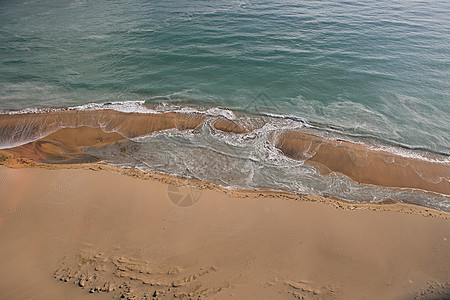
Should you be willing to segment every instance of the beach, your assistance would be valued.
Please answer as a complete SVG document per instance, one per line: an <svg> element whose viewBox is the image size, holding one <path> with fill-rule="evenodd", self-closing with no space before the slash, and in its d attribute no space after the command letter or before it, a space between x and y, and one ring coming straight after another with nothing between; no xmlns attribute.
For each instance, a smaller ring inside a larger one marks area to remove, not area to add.
<svg viewBox="0 0 450 300"><path fill-rule="evenodd" d="M0 239L2 243L0 250L0 291L5 299L107 299L123 297L131 299L155 298L164 299L231 299L413 299L444 299L449 296L450 260L450 216L446 213L405 204L390 204L366 206L335 205L312 198L294 199L263 195L226 194L221 190L205 189L189 189L181 179L171 180L139 179L109 170L24 168L15 169L0 167ZM177 196L192 195L191 202L184 206L175 200Z"/></svg>
<svg viewBox="0 0 450 300"><path fill-rule="evenodd" d="M276 1L150 1L18 0L0 2L0 299L351 299L450 300L450 81L450 34L449 1Z"/></svg>
<svg viewBox="0 0 450 300"><path fill-rule="evenodd" d="M233 160L220 160L201 151L190 161L177 162L196 164L203 158L212 177L181 176L162 172L152 172L151 166L157 164L158 147L140 151L140 139L151 141L159 136L201 136L205 131L229 138L252 139L251 134L266 126L262 118L249 123L201 113L160 112L152 113L128 113L112 110L81 110L61 109L47 112L0 115L0 136L4 146L0 151L0 222L1 258L0 291L7 299L82 299L86 298L111 299L390 299L445 299L450 297L450 215L447 209L449 164L445 161L405 156L347 141L319 137L306 131L277 129L266 134L267 143L272 143L280 156L286 156L293 169L303 167L294 163L299 160L329 180L345 176L356 185L386 189L390 195L377 201L355 201L342 197L266 188L246 188L224 184L241 176L252 177L245 169L226 170ZM172 148L169 140L160 144L162 153L183 154ZM430 201L417 204L410 198L410 193Z"/></svg>
<svg viewBox="0 0 450 300"><path fill-rule="evenodd" d="M61 165L100 162L114 167L137 169L142 171L195 179L218 186L242 190L270 190L297 194L322 195L359 202L374 203L387 202L405 202L450 212L450 164L446 155L420 151L408 152L399 147L394 148L348 139L343 139L322 131L306 127L297 121L246 115L229 119L221 115L212 115L207 112L164 112L151 110L142 105L138 107L145 112L124 112L106 108L84 109L65 108L33 113L23 112L0 115L0 158L6 166ZM223 111L233 114L229 109Z"/></svg>

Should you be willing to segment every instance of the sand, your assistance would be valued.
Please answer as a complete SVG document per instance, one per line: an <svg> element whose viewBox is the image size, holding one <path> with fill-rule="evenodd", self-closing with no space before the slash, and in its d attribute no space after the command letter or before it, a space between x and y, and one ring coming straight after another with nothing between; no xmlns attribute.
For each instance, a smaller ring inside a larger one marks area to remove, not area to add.
<svg viewBox="0 0 450 300"><path fill-rule="evenodd" d="M204 182L142 172L136 169L120 169L100 163L98 158L87 154L84 147L101 147L165 129L196 131L204 123L226 134L245 134L263 125L262 119L254 124L242 124L220 117L179 113L144 114L119 112L110 110L80 111L63 110L44 113L0 115L0 144L12 146L0 151L0 299L9 299L285 299L450 299L450 213L402 203L359 204L333 198L266 191L231 191ZM401 157L392 153L372 150L360 144L325 139L302 132L274 132L273 141L282 153L291 158L304 160L325 174L341 173L358 182L398 188L419 189L423 192L449 194L449 164Z"/></svg>
<svg viewBox="0 0 450 300"><path fill-rule="evenodd" d="M371 149L363 145L339 140L329 140L309 134L296 131L286 131L278 134L276 138L276 145L286 156L313 164L322 174L329 174L333 172L344 174L358 183L362 183L397 188L411 188L446 195L450 195L450 163L443 161L431 161L402 156L390 152Z"/></svg>
<svg viewBox="0 0 450 300"><path fill-rule="evenodd" d="M255 118L253 124L243 124L221 117L208 116L198 113L126 113L107 109L103 110L64 110L41 113L7 114L0 115L0 161L8 157L14 160L23 159L50 164L69 164L98 162L98 158L89 155L83 151L82 147L87 146L101 147L116 142L144 136L163 130L175 130L197 132L199 127L206 122L212 130L221 130L224 134L237 135L248 133L264 124L262 119ZM305 132L277 130L272 133L272 141L281 153L291 158L300 160L312 165L325 175L340 173L359 183L368 184L400 189L417 190L437 196L450 196L450 164L444 155L436 155L435 159L427 160L408 157L385 151L375 150L363 144L339 140L329 140Z"/></svg>
<svg viewBox="0 0 450 300"><path fill-rule="evenodd" d="M0 114L0 147L5 148L19 144L21 145L28 141L34 141L57 131L63 128L76 128L80 127L99 128L108 133L113 132L118 133L127 138L133 138L147 135L157 131L172 129L184 130L197 128L204 120L206 116L195 113L175 113L171 112L163 113L127 113L106 109L104 110L61 110L44 113Z"/></svg>
<svg viewBox="0 0 450 300"><path fill-rule="evenodd" d="M123 297L133 299L198 299L400 299L445 299L450 297L450 214L404 204L349 206L344 211L329 201L322 202L317 199L292 199L254 194L247 198L214 190L179 187L154 180L139 179L105 170L56 169L30 168L12 169L0 166L0 293L2 299L107 299Z"/></svg>

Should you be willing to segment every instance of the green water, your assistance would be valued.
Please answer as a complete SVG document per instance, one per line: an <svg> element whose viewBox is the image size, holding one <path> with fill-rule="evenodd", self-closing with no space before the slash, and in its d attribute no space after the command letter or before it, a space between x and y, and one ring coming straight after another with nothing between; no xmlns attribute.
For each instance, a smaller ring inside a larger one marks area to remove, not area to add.
<svg viewBox="0 0 450 300"><path fill-rule="evenodd" d="M200 179L229 187L278 189L315 194L327 194L351 200L376 202L388 198L449 210L450 200L404 191L398 191L357 184L340 175L332 177L321 176L314 168L284 157L266 142L273 130L312 127L320 134L336 134L341 137L383 147L405 155L420 156L423 151L438 154L447 162L450 151L450 1L306 1L281 0L271 1L74 1L24 1L0 1L0 110L6 113L12 110L77 106L93 103L121 102L112 105L119 110L140 111L144 106L159 110L209 110L220 107L234 111L218 110L234 118L250 115L266 115L290 118L274 118L250 137L222 136L203 126L200 135L168 132L133 141L133 154L122 158L114 147L88 150L107 163ZM0 141L4 148L9 141Z"/></svg>
<svg viewBox="0 0 450 300"><path fill-rule="evenodd" d="M294 115L308 121L334 127L345 133L373 137L396 144L446 153L450 153L450 17L449 1L74 1L58 1L1 1L0 6L0 109L6 110L39 107L73 106L93 102L124 101L170 102L184 105L223 106L234 109ZM252 102L262 92L270 99L269 105Z"/></svg>

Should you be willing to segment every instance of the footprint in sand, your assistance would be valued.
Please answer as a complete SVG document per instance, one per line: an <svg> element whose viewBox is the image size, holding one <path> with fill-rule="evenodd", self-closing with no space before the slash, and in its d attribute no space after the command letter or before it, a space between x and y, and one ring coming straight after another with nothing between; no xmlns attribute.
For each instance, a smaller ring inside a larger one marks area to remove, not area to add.
<svg viewBox="0 0 450 300"><path fill-rule="evenodd" d="M231 287L226 283L216 287L208 283L218 270L215 266L204 267L188 272L177 266L163 265L156 262L135 259L115 253L104 253L93 251L81 251L79 255L63 257L59 262L59 267L52 276L59 281L72 284L90 293L101 294L109 293L112 299L158 299L162 298L169 299L207 299Z"/></svg>
<svg viewBox="0 0 450 300"><path fill-rule="evenodd" d="M169 183L167 190L167 194L169 199L172 203L178 207L189 207L195 204L199 201L202 191L198 189L190 187L178 187Z"/></svg>
<svg viewBox="0 0 450 300"><path fill-rule="evenodd" d="M419 290L414 297L414 299L420 300L429 299L450 299L450 282L442 283L441 283L434 281L429 281L426 286Z"/></svg>
<svg viewBox="0 0 450 300"><path fill-rule="evenodd" d="M312 299L326 299L336 299L338 295L338 290L335 288L313 284L312 282L300 280L294 281L288 280L283 282L283 286L282 291L286 293L291 295L295 299ZM278 284L277 282L271 282L267 284L271 286Z"/></svg>

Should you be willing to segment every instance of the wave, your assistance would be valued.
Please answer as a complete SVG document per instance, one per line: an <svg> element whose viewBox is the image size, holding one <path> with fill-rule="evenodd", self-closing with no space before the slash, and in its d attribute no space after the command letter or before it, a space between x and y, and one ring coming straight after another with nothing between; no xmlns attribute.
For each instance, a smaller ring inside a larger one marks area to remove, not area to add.
<svg viewBox="0 0 450 300"><path fill-rule="evenodd" d="M24 160L47 164L72 164L100 162L121 167L133 168L197 179L222 186L250 189L268 189L332 196L357 201L378 202L388 198L430 206L445 210L450 208L450 162L446 156L373 143L334 133L299 118L279 115L265 116L238 114L225 108L201 108L171 105L160 105L153 109L138 101L130 101L48 109L30 109L19 111L10 111L0 114L0 153L9 164L13 161Z"/></svg>
<svg viewBox="0 0 450 300"><path fill-rule="evenodd" d="M385 151L376 151L362 145L340 140L329 140L296 131L286 131L276 135L276 147L281 150L283 154L295 159L317 164L317 168L321 173L328 174L335 172L343 174L360 183L371 184L390 187L422 189L444 194L450 194L450 164L443 162L433 162L409 158Z"/></svg>
<svg viewBox="0 0 450 300"><path fill-rule="evenodd" d="M81 127L100 128L105 132L116 132L127 138L133 138L150 134L155 131L176 128L181 130L188 129L193 129L203 121L204 115L193 113L189 114L183 113L128 113L114 110L107 104L101 107L106 107L106 109L98 109L97 105L87 106L83 106L82 110L78 107L74 107L66 109L38 110L40 111L28 110L20 112L0 115L0 149L15 147L44 137L60 129Z"/></svg>

